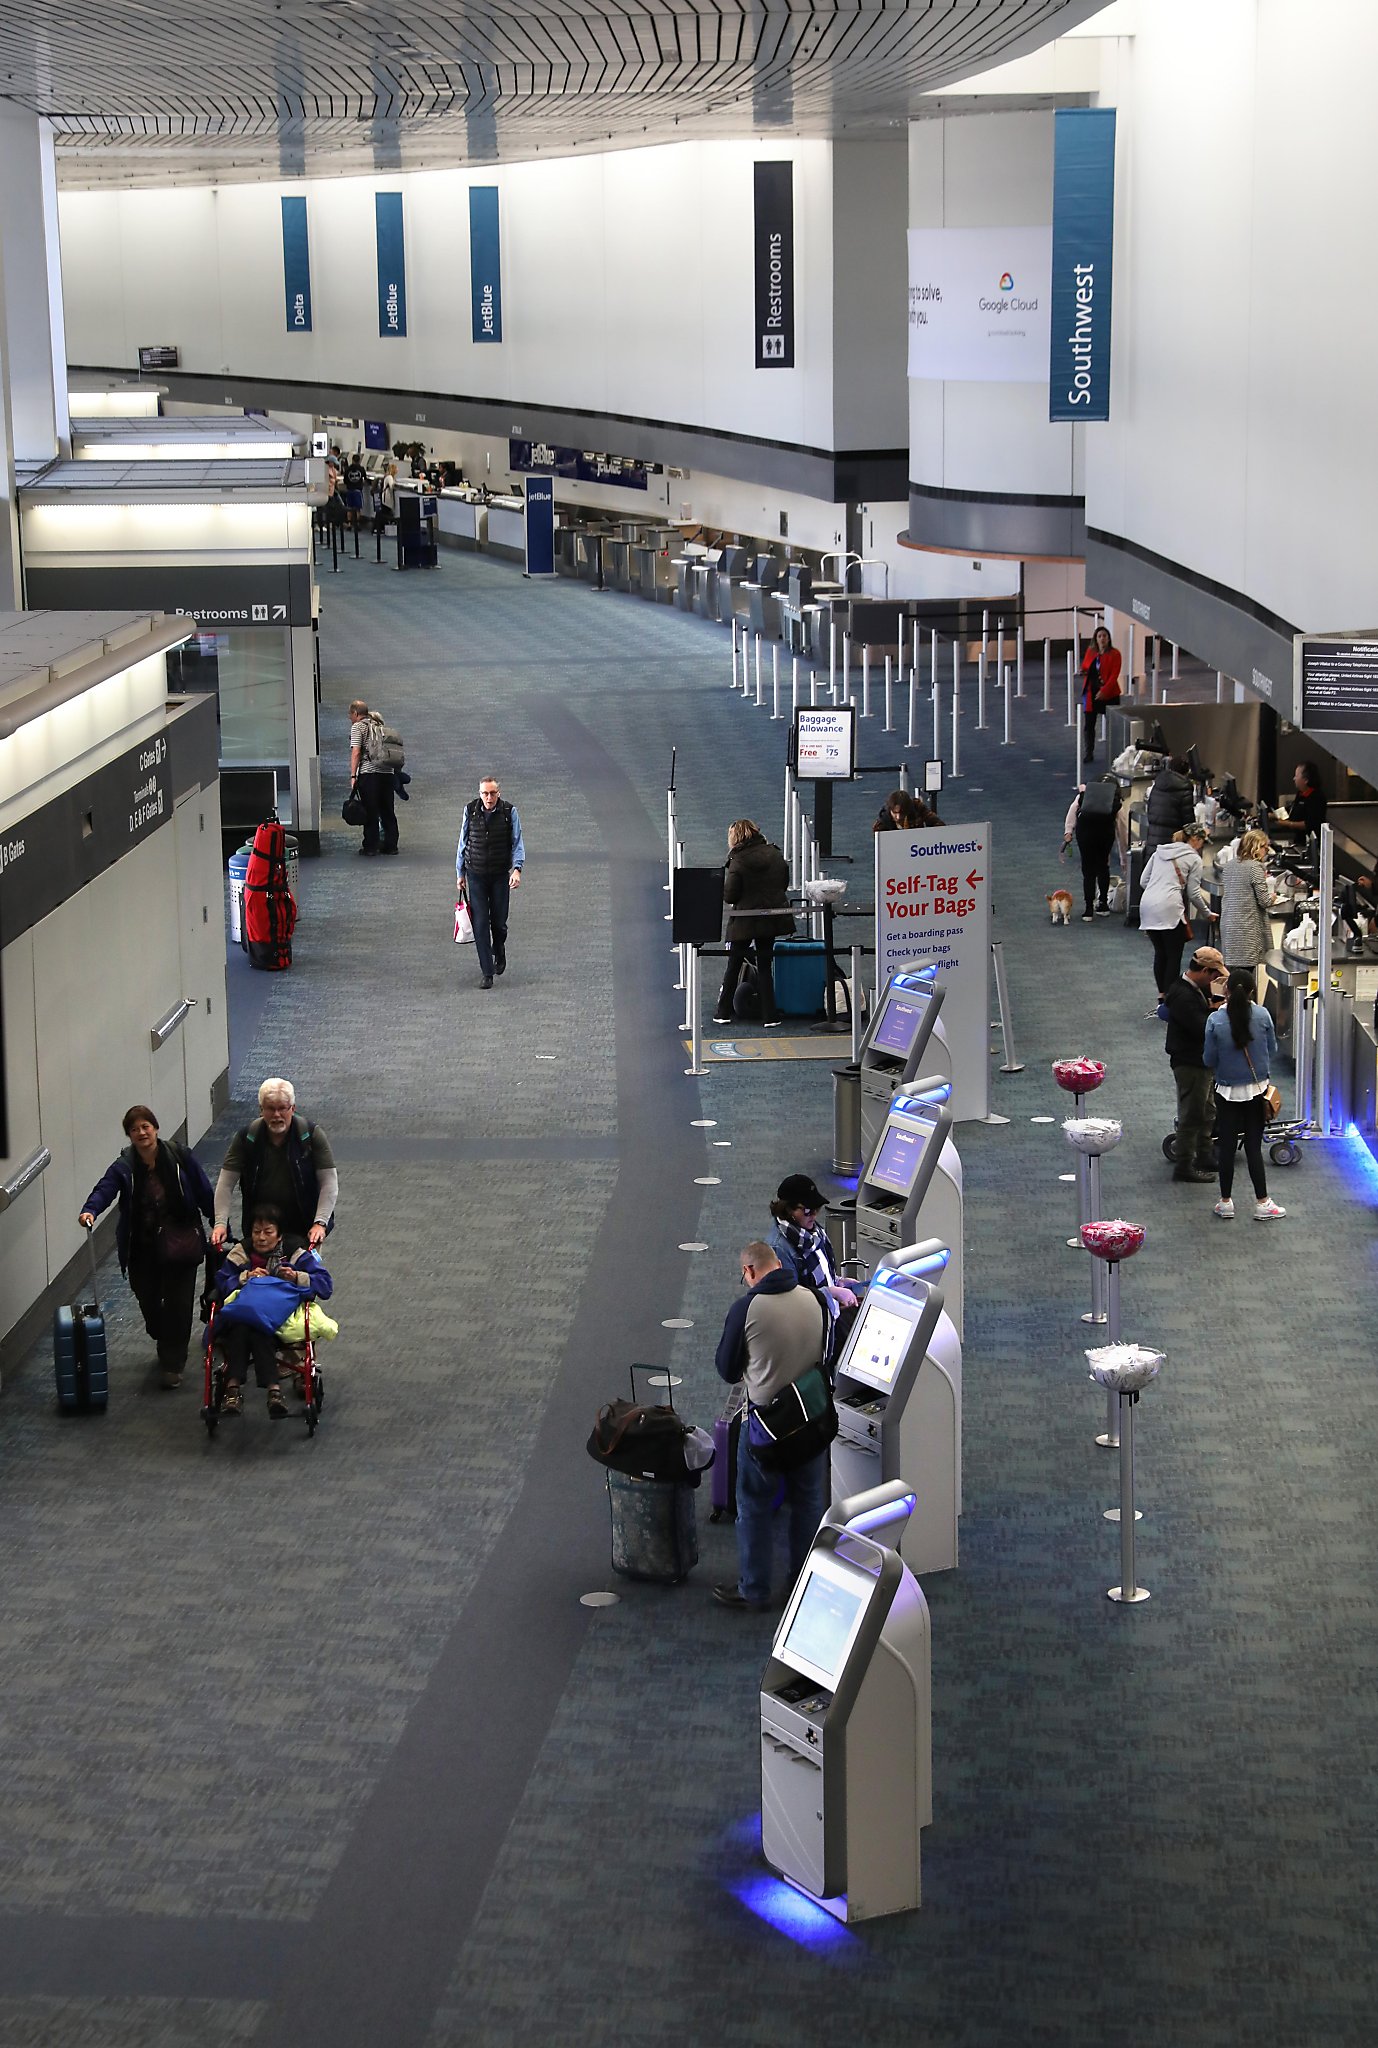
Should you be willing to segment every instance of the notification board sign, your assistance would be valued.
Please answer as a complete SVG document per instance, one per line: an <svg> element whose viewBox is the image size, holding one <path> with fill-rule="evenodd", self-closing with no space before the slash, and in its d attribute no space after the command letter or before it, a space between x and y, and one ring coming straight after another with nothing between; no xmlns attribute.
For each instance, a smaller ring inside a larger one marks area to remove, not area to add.
<svg viewBox="0 0 1378 2048"><path fill-rule="evenodd" d="M954 1120L985 1118L989 1110L989 1005L991 829L987 822L875 834L876 984L883 990L894 972L923 963L936 964L944 994L942 1020L951 1052Z"/></svg>
<svg viewBox="0 0 1378 2048"><path fill-rule="evenodd" d="M790 764L799 779L825 780L850 779L854 773L856 744L855 706L839 707L800 707L795 711Z"/></svg>
<svg viewBox="0 0 1378 2048"><path fill-rule="evenodd" d="M1297 701L1300 706L1300 723L1306 731L1364 733L1378 732L1378 637L1297 636Z"/></svg>

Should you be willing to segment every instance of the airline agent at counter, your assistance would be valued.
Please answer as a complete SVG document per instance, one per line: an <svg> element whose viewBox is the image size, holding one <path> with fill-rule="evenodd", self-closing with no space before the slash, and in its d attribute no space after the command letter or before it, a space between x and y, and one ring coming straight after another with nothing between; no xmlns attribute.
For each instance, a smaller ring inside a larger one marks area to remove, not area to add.
<svg viewBox="0 0 1378 2048"><path fill-rule="evenodd" d="M1327 800L1320 785L1320 770L1314 761L1304 761L1298 764L1294 772L1294 785L1298 793L1287 812L1278 811L1275 822L1281 829L1299 831L1307 835L1318 835L1327 815Z"/></svg>

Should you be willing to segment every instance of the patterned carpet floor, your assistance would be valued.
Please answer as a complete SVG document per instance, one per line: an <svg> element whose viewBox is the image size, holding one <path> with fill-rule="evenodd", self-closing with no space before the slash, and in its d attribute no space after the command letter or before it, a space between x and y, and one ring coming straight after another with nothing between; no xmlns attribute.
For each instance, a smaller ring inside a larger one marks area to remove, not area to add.
<svg viewBox="0 0 1378 2048"><path fill-rule="evenodd" d="M756 1694L771 1622L715 1607L710 1586L735 1574L735 1537L699 1507L700 1567L671 1592L619 1581L620 1604L589 1611L577 1595L610 1585L606 1497L582 1439L634 1359L671 1366L685 1412L707 1423L720 1398L711 1358L744 1240L764 1231L778 1178L829 1167L832 1092L822 1061L725 1060L688 1079L664 899L664 792L673 748L687 860L721 860L728 819L751 814L779 838L785 728L729 692L727 636L706 622L478 558L445 556L436 575L399 577L364 560L325 580L321 738L327 817L323 859L305 866L295 967L265 991L231 960L235 1107L203 1148L212 1164L265 1073L286 1072L340 1155L340 1224L329 1245L341 1326L318 1438L250 1411L208 1446L189 1390L161 1394L128 1295L110 1270L114 1394L103 1422L57 1423L46 1346L6 1385L0 1419L0 2048L434 2048L907 2039L940 2047L1346 2048L1372 2038L1378 1583L1375 1579L1374 1166L1357 1140L1312 1145L1271 1183L1286 1221L1217 1223L1210 1189L1174 1185L1160 1149L1173 1101L1143 937L1115 922L1048 926L1073 750L1061 718L1017 701L1012 748L966 724L946 821L993 821L996 935L1005 947L1022 1073L992 1075L1000 1125L958 1129L966 1187L965 1502L960 1570L932 1577L935 1793L920 1914L844 1932L771 1883L758 1856ZM1169 1358L1139 1411L1142 1609L1115 1608L1114 1458L1093 1445L1104 1403L1085 1375L1086 1263L1064 1245L1074 1213L1051 1059L1085 1050L1110 1066L1096 1107L1125 1119L1126 1141L1105 1164L1106 1210L1146 1224L1148 1244L1124 1275L1124 1326ZM490 771L520 808L530 863L513 912L510 973L488 994L450 936L460 806ZM397 862L360 862L339 817L350 696L371 698L406 735L413 783ZM837 793L835 832L853 902L869 897L870 821L901 756L877 718L861 727L866 778Z"/></svg>

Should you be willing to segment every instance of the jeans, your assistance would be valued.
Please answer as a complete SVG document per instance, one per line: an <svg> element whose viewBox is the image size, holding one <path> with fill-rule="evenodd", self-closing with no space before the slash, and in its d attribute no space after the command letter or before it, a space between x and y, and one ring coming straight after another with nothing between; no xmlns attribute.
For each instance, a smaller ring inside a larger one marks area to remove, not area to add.
<svg viewBox="0 0 1378 2048"><path fill-rule="evenodd" d="M1256 1198L1261 1201L1268 1197L1262 1147L1263 1134L1267 1113L1264 1097L1258 1096L1244 1102L1233 1102L1217 1096L1217 1117L1220 1191L1222 1199L1230 1199L1232 1191L1237 1141L1242 1133L1246 1161Z"/></svg>
<svg viewBox="0 0 1378 2048"><path fill-rule="evenodd" d="M1214 1109L1213 1080L1210 1069L1180 1064L1173 1067L1177 1096L1176 1163L1179 1170L1196 1166L1209 1167L1211 1122Z"/></svg>
<svg viewBox="0 0 1378 2048"><path fill-rule="evenodd" d="M395 811L395 789L392 771L384 773L364 772L358 777L358 788L366 813L363 829L363 851L394 851L398 843L398 826Z"/></svg>
<svg viewBox="0 0 1378 2048"><path fill-rule="evenodd" d="M510 876L508 872L492 875L477 875L466 869L466 885L471 918L473 923L477 956L483 978L491 978L496 968L505 968L510 892Z"/></svg>
<svg viewBox="0 0 1378 2048"><path fill-rule="evenodd" d="M772 967L774 935L764 935L749 939L730 939L727 969L722 983L717 1007L719 1014L731 1015L734 995L748 954L754 947L760 1007L761 1022L773 1022L777 1015L774 997Z"/></svg>
<svg viewBox="0 0 1378 2048"><path fill-rule="evenodd" d="M1114 819L1078 819L1075 829L1076 842L1080 856L1085 912L1091 914L1098 899L1103 908L1108 900L1110 855L1115 836Z"/></svg>
<svg viewBox="0 0 1378 2048"><path fill-rule="evenodd" d="M201 1263L167 1264L131 1253L128 1271L129 1284L137 1300L149 1335L156 1342L158 1361L164 1370L181 1371L186 1364L194 1305L202 1272Z"/></svg>
<svg viewBox="0 0 1378 2048"><path fill-rule="evenodd" d="M798 1577L829 1501L830 1452L826 1450L783 1475L764 1471L750 1451L747 1435L749 1424L744 1418L739 1446L737 1473L737 1535L739 1555L739 1591L745 1600L763 1603L769 1600L772 1562L773 1506L778 1486L783 1479L788 1516L790 1584Z"/></svg>

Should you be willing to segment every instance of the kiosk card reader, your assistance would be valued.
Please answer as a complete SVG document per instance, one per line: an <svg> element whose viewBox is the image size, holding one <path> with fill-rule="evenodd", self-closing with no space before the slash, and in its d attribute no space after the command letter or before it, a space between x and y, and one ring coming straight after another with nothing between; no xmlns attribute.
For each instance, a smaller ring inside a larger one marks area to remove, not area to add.
<svg viewBox="0 0 1378 2048"><path fill-rule="evenodd" d="M936 966L907 968L891 975L860 1046L861 1092L861 1157L871 1159L895 1091L911 1083L921 1071L928 1077L951 1080L952 1065L947 1036L940 1019L944 991L938 983Z"/></svg>
<svg viewBox="0 0 1378 2048"><path fill-rule="evenodd" d="M761 1685L762 1845L767 1864L840 1920L851 1922L914 1909L920 1905L920 1831L932 1818L930 1620L923 1594L897 1548L881 1537L901 1528L914 1506L913 1492L898 1482L846 1500L825 1517L790 1597Z"/></svg>
<svg viewBox="0 0 1378 2048"><path fill-rule="evenodd" d="M906 1563L915 1574L955 1568L958 1563L958 1519L961 1508L961 1342L944 1307L943 1280L949 1261L948 1247L933 1239L887 1254L873 1278L838 1364L836 1394L839 1429L831 1450L833 1500L841 1502L889 1481L903 1482L917 1497L899 1543Z"/></svg>
<svg viewBox="0 0 1378 2048"><path fill-rule="evenodd" d="M951 1139L950 1081L926 1076L893 1097L877 1142L859 1181L856 1203L857 1255L869 1264L920 1239L935 1238L950 1249L943 1286L945 1305L960 1338L963 1327L963 1214L962 1171L956 1148Z"/></svg>

